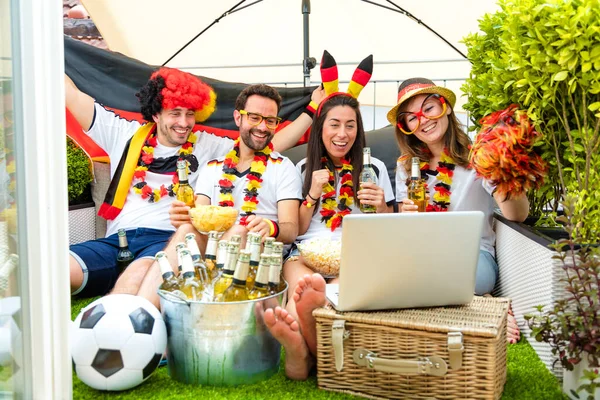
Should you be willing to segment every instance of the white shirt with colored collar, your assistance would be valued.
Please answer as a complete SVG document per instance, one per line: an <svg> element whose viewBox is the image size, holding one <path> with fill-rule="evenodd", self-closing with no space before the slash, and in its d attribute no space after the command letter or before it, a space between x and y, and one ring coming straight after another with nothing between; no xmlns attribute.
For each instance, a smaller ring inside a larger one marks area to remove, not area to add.
<svg viewBox="0 0 600 400"><path fill-rule="evenodd" d="M258 190L258 204L254 214L278 222L278 213L277 202L284 200L296 200L301 201L301 181L299 173L289 159L274 151L270 154L266 169L262 177L263 182ZM204 195L210 199L212 205L218 205L220 190L219 182L223 174L223 167L224 156L209 162L201 169L195 190L195 194ZM234 188L232 194L234 201L234 207L239 209L244 201L244 191L248 181L246 177L250 169L236 174L236 178L233 182Z"/></svg>
<svg viewBox="0 0 600 400"><path fill-rule="evenodd" d="M297 242L317 237L325 239L337 240L341 239L342 233L342 228L341 226L333 231L324 224L321 220L321 214L320 214L322 202L319 202L319 207L313 215L307 232L297 238ZM384 190L384 197L387 204L390 205L394 203L394 196L390 180L384 163L375 157L370 158L378 179L378 186ZM302 175L303 182L305 178L305 168L306 158L297 163L296 168ZM351 213L356 214L361 213L359 206L354 203L349 207L352 209ZM340 185L339 184L339 177L337 177L336 184L336 201L339 194Z"/></svg>
<svg viewBox="0 0 600 400"><path fill-rule="evenodd" d="M150 203L147 199L143 199L133 189L133 185L139 181L134 179L123 208L115 219L107 221L107 236L117 233L118 229L126 229L147 228L171 231L175 230L169 219L169 209L174 198L169 196L162 197L157 203ZM87 134L109 155L111 162L111 180L114 175L128 140L132 137L142 124L136 121L130 121L117 115L113 112L106 109L101 104L95 103L95 112L93 122ZM217 136L204 132L195 132L197 138L193 153L199 161L199 169L189 175L189 181L193 188L198 178L198 174L200 167L210 160L225 154L229 151L233 143L231 139ZM173 174L162 174L147 172L145 181L150 187L158 189L162 184L167 188L172 184ZM169 147L158 144L154 150L154 158L165 158L177 155L181 147Z"/></svg>

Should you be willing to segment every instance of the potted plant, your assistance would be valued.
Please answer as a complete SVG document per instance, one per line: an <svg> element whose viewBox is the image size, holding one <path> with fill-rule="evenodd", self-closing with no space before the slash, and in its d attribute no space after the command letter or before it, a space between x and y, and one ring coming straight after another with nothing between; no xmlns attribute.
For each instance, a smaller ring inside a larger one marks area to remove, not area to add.
<svg viewBox="0 0 600 400"><path fill-rule="evenodd" d="M557 279L557 272L552 263L553 249L546 247L554 241L539 230L540 225L561 226L555 219L566 193L574 196L574 214L581 218L576 225L576 238L584 243L596 243L600 234L600 93L600 8L597 0L500 0L498 12L483 15L479 25L481 32L467 36L464 40L472 66L471 73L462 88L469 98L464 108L470 111L474 124L473 129L478 131L482 117L516 103L525 111L543 137L536 145L536 150L550 167L542 188L528 193L531 207L530 213L537 222L536 228L509 222L499 217L496 223L496 255L501 272L496 293L511 298L517 321L523 322L522 316L538 304L552 305L564 295L564 283ZM535 341L532 345L549 369L553 369L555 358L548 343ZM524 334L529 333L529 328L524 325ZM558 376L563 369L554 369Z"/></svg>
<svg viewBox="0 0 600 400"><path fill-rule="evenodd" d="M600 13L597 0L500 0L500 11L485 15L480 21L481 33L469 35L464 39L472 65L471 74L462 88L468 97L465 109L469 110L475 123L473 129L480 128L478 121L486 115L515 103L525 109L544 139L539 143L539 152L551 168L543 188L530 192L531 214L541 217L547 206L555 213L566 191L577 195L577 212L586 216L584 225L580 227L583 239L594 240L600 232L600 180L597 175L600 163L600 43L598 39L600 28Z"/></svg>
<svg viewBox="0 0 600 400"><path fill-rule="evenodd" d="M67 165L68 187L68 195L69 205L72 206L91 202L90 185L93 179L89 159L83 150L75 143L71 139L67 138Z"/></svg>
<svg viewBox="0 0 600 400"><path fill-rule="evenodd" d="M576 214L577 200L575 196L567 195L564 202L564 214L558 218L569 235L569 239L560 239L553 246L556 252L554 257L562 273L561 281L566 287L565 296L549 306L537 306L537 313L524 316L532 330L532 335L537 341L548 343L561 364L568 372L564 372L563 385L566 392L575 399L586 393L589 399L600 399L600 376L597 371L600 366L600 294L598 290L600 286L600 249L597 245L581 244L581 232L577 227L581 217Z"/></svg>

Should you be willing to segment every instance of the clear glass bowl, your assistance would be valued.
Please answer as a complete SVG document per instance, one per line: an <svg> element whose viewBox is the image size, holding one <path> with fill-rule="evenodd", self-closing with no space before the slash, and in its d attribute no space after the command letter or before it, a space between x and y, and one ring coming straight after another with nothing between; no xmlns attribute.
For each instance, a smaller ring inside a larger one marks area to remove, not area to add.
<svg viewBox="0 0 600 400"><path fill-rule="evenodd" d="M307 266L316 272L328 278L337 277L339 273L341 254L341 241L328 239L316 238L301 241L297 246L304 261Z"/></svg>
<svg viewBox="0 0 600 400"><path fill-rule="evenodd" d="M224 232L234 225L238 216L238 210L232 207L225 207L210 205L206 206L197 206L189 210L189 214L191 219L192 224L197 230L203 234L207 234L211 231Z"/></svg>

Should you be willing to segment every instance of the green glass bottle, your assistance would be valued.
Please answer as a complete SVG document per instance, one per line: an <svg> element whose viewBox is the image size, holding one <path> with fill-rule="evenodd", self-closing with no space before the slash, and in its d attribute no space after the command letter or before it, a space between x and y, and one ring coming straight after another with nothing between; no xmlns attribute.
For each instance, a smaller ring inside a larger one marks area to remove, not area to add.
<svg viewBox="0 0 600 400"><path fill-rule="evenodd" d="M125 229L118 229L119 248L116 260L117 264L117 268L120 275L134 259L134 255L129 248Z"/></svg>

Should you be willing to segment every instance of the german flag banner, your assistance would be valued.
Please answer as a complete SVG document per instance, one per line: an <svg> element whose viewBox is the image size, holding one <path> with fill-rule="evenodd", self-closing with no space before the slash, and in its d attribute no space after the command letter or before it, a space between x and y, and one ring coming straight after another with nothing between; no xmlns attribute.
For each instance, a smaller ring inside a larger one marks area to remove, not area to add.
<svg viewBox="0 0 600 400"><path fill-rule="evenodd" d="M79 89L88 94L101 104L124 118L144 122L140 112L138 99L135 95L158 67L149 65L121 54L97 48L65 36L65 72L72 79ZM226 82L202 76L197 76L212 87L217 95L216 111L203 124L197 124L195 130L203 130L218 135L237 139L238 131L233 119L234 103L238 95L248 84ZM283 118L278 130L284 127L300 115L310 101L311 92L317 87L301 88L277 88L283 100L279 116ZM89 156L92 160L108 162L107 154L91 139L87 136L70 112L66 109L67 135L79 145ZM308 132L301 139L299 144L307 142Z"/></svg>

